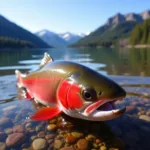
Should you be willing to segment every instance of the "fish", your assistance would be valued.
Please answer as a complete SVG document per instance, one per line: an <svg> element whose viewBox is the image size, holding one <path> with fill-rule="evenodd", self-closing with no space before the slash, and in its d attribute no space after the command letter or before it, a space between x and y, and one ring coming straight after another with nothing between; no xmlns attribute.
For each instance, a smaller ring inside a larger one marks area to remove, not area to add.
<svg viewBox="0 0 150 150"><path fill-rule="evenodd" d="M104 121L113 119L121 116L126 111L126 107L118 108L116 107L115 102L123 99L126 95L126 91L118 84L112 80L96 71L88 67L78 63L70 61L54 61L52 57L48 53L44 53L44 57L41 61L39 68L35 71L23 74L18 70L15 71L17 80L17 86L24 89L24 93L25 97L43 105L44 107L35 112L30 118L30 119L39 121L46 120L50 119L59 115L63 113L71 117L85 120L96 121Z"/></svg>

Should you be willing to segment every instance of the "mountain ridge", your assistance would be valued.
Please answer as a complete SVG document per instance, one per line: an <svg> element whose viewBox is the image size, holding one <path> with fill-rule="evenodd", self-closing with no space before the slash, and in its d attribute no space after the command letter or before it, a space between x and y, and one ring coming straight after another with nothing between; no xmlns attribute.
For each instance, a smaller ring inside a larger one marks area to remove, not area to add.
<svg viewBox="0 0 150 150"><path fill-rule="evenodd" d="M24 40L28 42L31 42L35 47L44 48L49 48L52 46L50 46L43 41L39 38L33 34L29 31L20 26L4 17L4 16L0 14L0 37L4 37L11 38L19 40Z"/></svg>

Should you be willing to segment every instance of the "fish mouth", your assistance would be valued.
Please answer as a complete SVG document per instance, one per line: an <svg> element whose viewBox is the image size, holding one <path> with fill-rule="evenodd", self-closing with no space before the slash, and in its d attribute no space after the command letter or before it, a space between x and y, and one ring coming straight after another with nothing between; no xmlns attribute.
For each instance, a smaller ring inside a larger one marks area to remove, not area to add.
<svg viewBox="0 0 150 150"><path fill-rule="evenodd" d="M120 116L126 111L126 107L118 108L115 103L118 101L120 101L125 97L119 97L121 98L117 98L112 100L100 100L92 104L91 104L87 107L85 109L83 113L89 120L93 120L97 121L99 120L101 121L110 120Z"/></svg>

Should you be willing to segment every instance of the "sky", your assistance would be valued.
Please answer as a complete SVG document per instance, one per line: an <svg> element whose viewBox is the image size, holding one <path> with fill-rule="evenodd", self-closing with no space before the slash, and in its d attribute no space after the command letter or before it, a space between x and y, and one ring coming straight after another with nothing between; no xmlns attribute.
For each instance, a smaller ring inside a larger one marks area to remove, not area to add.
<svg viewBox="0 0 150 150"><path fill-rule="evenodd" d="M34 33L43 29L47 29L54 32L61 33L69 31L76 33L85 33L90 32L94 30L105 23L108 18L119 12L123 14L126 14L130 12L140 13L146 10L150 9L150 0L0 0L0 14L13 22Z"/></svg>

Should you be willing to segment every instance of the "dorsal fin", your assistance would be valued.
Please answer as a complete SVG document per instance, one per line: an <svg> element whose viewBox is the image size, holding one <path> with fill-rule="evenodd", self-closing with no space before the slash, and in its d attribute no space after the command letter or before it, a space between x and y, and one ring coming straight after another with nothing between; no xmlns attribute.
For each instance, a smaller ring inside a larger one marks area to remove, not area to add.
<svg viewBox="0 0 150 150"><path fill-rule="evenodd" d="M45 51L43 59L41 61L40 65L40 69L44 67L44 66L50 62L54 61L53 60L53 58L46 52Z"/></svg>

